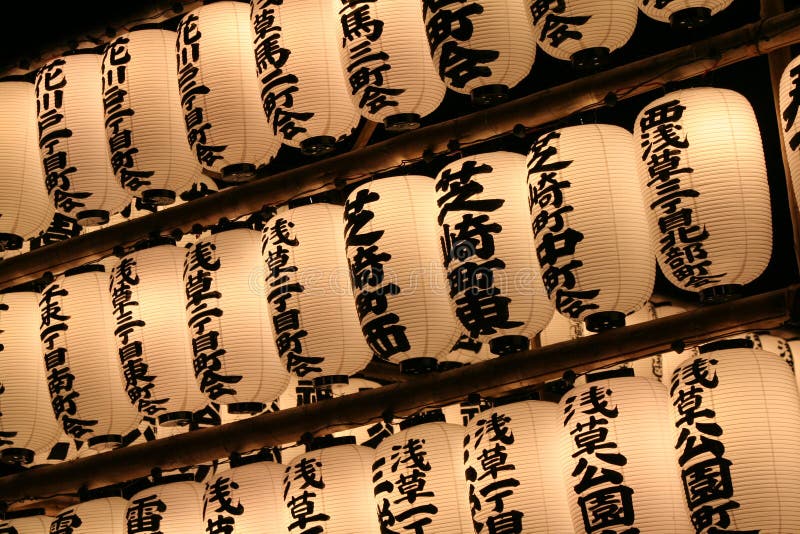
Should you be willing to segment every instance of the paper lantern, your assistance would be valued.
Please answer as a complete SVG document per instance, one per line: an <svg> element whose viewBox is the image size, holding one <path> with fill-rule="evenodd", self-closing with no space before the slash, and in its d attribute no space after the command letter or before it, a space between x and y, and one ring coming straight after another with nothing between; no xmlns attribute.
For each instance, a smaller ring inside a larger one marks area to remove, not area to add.
<svg viewBox="0 0 800 534"><path fill-rule="evenodd" d="M729 6L734 0L638 0L639 7L644 14L651 18L661 22L669 22L674 28L691 30L708 23L710 18Z"/></svg>
<svg viewBox="0 0 800 534"><path fill-rule="evenodd" d="M440 409L445 418L445 422L466 427L480 413L493 407L493 401L478 395L470 395L467 399L461 402L451 404L443 406Z"/></svg>
<svg viewBox="0 0 800 534"><path fill-rule="evenodd" d="M301 378L312 379L319 385L343 379L363 369L371 358L370 351L361 335L352 294L345 254L341 206L322 203L302 206L284 211L268 222L262 233L262 253L266 266L266 291L277 349L286 368Z"/></svg>
<svg viewBox="0 0 800 534"><path fill-rule="evenodd" d="M526 2L501 0L478 0L454 3L437 0L422 0L424 18L429 47L440 77L449 88L459 93L470 94L474 105L489 105L508 99L508 92L528 75L534 62L536 47L531 12Z"/></svg>
<svg viewBox="0 0 800 534"><path fill-rule="evenodd" d="M206 399L197 386L192 365L193 343L188 329L185 308L185 292L182 274L185 250L177 248L171 240L165 238L141 243L131 252L125 255L113 269L110 276L110 289L115 323L116 343L125 378L127 394L142 415L155 419L159 425L186 425L191 419L192 413L205 405ZM194 317L189 323L190 329L199 321L216 316L209 309L207 314Z"/></svg>
<svg viewBox="0 0 800 534"><path fill-rule="evenodd" d="M779 105L781 112L782 140L788 163L794 198L796 203L800 201L800 151L800 121L797 121L798 110L800 109L800 56L793 59L786 67L781 76L779 84Z"/></svg>
<svg viewBox="0 0 800 534"><path fill-rule="evenodd" d="M413 530L431 532L472 532L472 528L463 460L464 427L442 422L443 417L440 411L437 418L432 414L427 416L431 421L417 424L413 417L404 421L399 432L385 439L376 449L372 466L374 494L378 518L382 528L400 532Z"/></svg>
<svg viewBox="0 0 800 534"><path fill-rule="evenodd" d="M470 364L488 360L494 357L490 350L489 344L481 342L472 338L467 334L462 334L453 346L451 351L439 358L438 371L444 371Z"/></svg>
<svg viewBox="0 0 800 534"><path fill-rule="evenodd" d="M205 528L202 532L227 532L241 534L286 534L280 519L283 508L282 483L286 466L279 463L268 461L259 461L242 465L238 463L206 483L203 507Z"/></svg>
<svg viewBox="0 0 800 534"><path fill-rule="evenodd" d="M671 382L673 437L687 504L697 531L792 532L800 530L800 512L794 504L800 500L800 487L797 483L800 471L796 461L796 445L800 436L800 396L790 368L780 357L754 348L751 340L739 339L718 341L699 346L699 355L684 362L673 374Z"/></svg>
<svg viewBox="0 0 800 534"><path fill-rule="evenodd" d="M651 295L655 277L655 271L644 206L637 184L635 147L627 130L613 125L587 124L548 132L538 137L531 146L528 158L529 207L536 247L545 287L559 312L573 319L583 320L588 330L593 332L625 325L625 315L639 308Z"/></svg>
<svg viewBox="0 0 800 534"><path fill-rule="evenodd" d="M754 349L761 350L774 354L778 356L782 359L794 370L795 366L794 356L791 346L787 340L781 337L772 334L768 331L757 331L747 333L743 338L752 341Z"/></svg>
<svg viewBox="0 0 800 534"><path fill-rule="evenodd" d="M269 126L262 110L249 24L249 6L247 2L221 1L197 7L182 18L178 27L177 52L177 75L189 143L203 168L231 182L240 182L252 179L258 166L269 163L276 155L280 146L280 139L270 133Z"/></svg>
<svg viewBox="0 0 800 534"><path fill-rule="evenodd" d="M267 404L279 396L288 385L288 374L281 363L274 340L268 305L264 290L264 264L261 254L261 233L244 226L239 227L230 222L208 237L200 239L187 249L183 272L187 317L192 343L194 370L200 388L210 401L227 405L229 410L254 413L265 410Z"/></svg>
<svg viewBox="0 0 800 534"><path fill-rule="evenodd" d="M277 2L270 0L253 0L251 16L256 68L260 82L263 107L272 132L290 146L300 148L305 155L320 155L330 152L339 139L350 134L359 122L359 113L350 98L350 88L342 71L338 57L336 24L340 24L335 10L340 4L327 0L312 0ZM372 54L362 49L364 66L371 67ZM368 69L364 74L367 83L371 85L374 75ZM366 20L371 29L374 22Z"/></svg>
<svg viewBox="0 0 800 534"><path fill-rule="evenodd" d="M434 210L436 194L433 180L424 176L398 176L378 179L357 187L348 196L345 206L345 236L356 301L362 332L374 354L379 358L400 364L404 373L426 372L437 368L437 358L449 353L462 331L448 303L446 273L442 266Z"/></svg>
<svg viewBox="0 0 800 534"><path fill-rule="evenodd" d="M635 30L639 10L636 0L613 0L602 2L594 0L563 0L559 2L543 1L534 1L530 3L537 43L541 49L554 58L562 60L570 60L575 68L581 70L593 70L607 65L609 54L627 43Z"/></svg>
<svg viewBox="0 0 800 534"><path fill-rule="evenodd" d="M50 525L53 518L42 515L36 515L25 517L9 518L10 514L6 514L7 519L0 521L0 533L7 534L48 534Z"/></svg>
<svg viewBox="0 0 800 534"><path fill-rule="evenodd" d="M447 165L439 172L436 183L439 235L448 275L451 306L463 329L472 337L489 344L493 354L501 355L529 348L530 342L550 321L553 308L541 280L538 263L532 251L536 248L530 228L525 183L525 156L510 152L492 152L461 158Z"/></svg>
<svg viewBox="0 0 800 534"><path fill-rule="evenodd" d="M105 134L101 72L101 56L90 49L80 49L50 61L37 72L35 85L40 154L45 176L45 185L55 208L59 213L75 218L80 225L89 226L107 223L110 216L122 210L130 202L131 196L114 178Z"/></svg>
<svg viewBox="0 0 800 534"><path fill-rule="evenodd" d="M559 430L558 407L555 403L539 401L521 401L483 411L467 427L464 442L464 465L475 532L482 532L486 526L488 532L572 532L572 525L559 463Z"/></svg>
<svg viewBox="0 0 800 534"><path fill-rule="evenodd" d="M630 376L589 382L566 392L559 404L561 429L559 447L561 468L567 489L567 498L575 532L651 532L694 533L682 496L679 472L675 463L669 417L669 397L665 387L655 380Z"/></svg>
<svg viewBox="0 0 800 534"><path fill-rule="evenodd" d="M149 533L174 534L202 533L206 531L203 516L203 508L204 486L196 482L189 480L188 476L173 476L167 482L151 485L137 492L130 497L125 517L127 528L127 534Z"/></svg>
<svg viewBox="0 0 800 534"><path fill-rule="evenodd" d="M323 532L332 534L369 533L377 534L381 531L376 514L371 506L373 489L371 481L373 453L372 449L353 444L354 437L342 438L328 438L331 446L323 446L313 443L309 451L296 457L287 465L283 479L283 526L289 534L316 532ZM323 447L315 450L314 445Z"/></svg>
<svg viewBox="0 0 800 534"><path fill-rule="evenodd" d="M55 211L46 191L42 163L39 157L36 123L36 99L33 83L6 77L0 83L0 173L3 177L0 193L0 247L4 250L17 250L22 248L24 240L34 237L47 228Z"/></svg>
<svg viewBox="0 0 800 534"><path fill-rule="evenodd" d="M106 132L113 170L121 185L137 197L156 205L167 205L175 202L176 194L189 186L200 171L200 166L190 148L187 138L177 77L177 61L175 53L176 32L153 28L141 27L118 37L107 45L102 61L102 82Z"/></svg>
<svg viewBox="0 0 800 534"><path fill-rule="evenodd" d="M704 87L671 92L649 104L638 114L633 137L642 147L639 168L639 175L648 215L650 230L659 265L667 279L678 288L699 293L703 302L720 301L737 294L740 286L749 283L761 274L769 262L772 246L772 230L769 191L761 137L754 112L746 98L732 90Z"/></svg>
<svg viewBox="0 0 800 534"><path fill-rule="evenodd" d="M90 448L109 449L121 445L124 436L136 428L141 419L125 392L125 383L115 340L115 325L111 300L108 291L109 277L102 265L88 265L68 270L45 287L40 296L39 305L41 314L40 333L52 407L66 434L77 440L86 441Z"/></svg>
<svg viewBox="0 0 800 534"><path fill-rule="evenodd" d="M353 103L367 120L383 123L387 131L400 131L417 128L421 119L436 110L445 96L446 88L434 66L426 40L425 26L419 12L419 3L401 0L384 1L371 3L343 3L339 12L338 37L341 43L340 58Z"/></svg>
<svg viewBox="0 0 800 534"><path fill-rule="evenodd" d="M582 325L581 323L561 314L557 311L554 311L551 320L547 325L539 334L539 341L541 346L545 346L575 339L582 336Z"/></svg>
<svg viewBox="0 0 800 534"><path fill-rule="evenodd" d="M38 303L38 294L30 291L0 293L0 374L2 378L0 386L0 460L10 463L27 464L32 462L35 454L48 451L57 440L60 429L51 407L49 391L58 383L45 368L39 336L40 317Z"/></svg>
<svg viewBox="0 0 800 534"><path fill-rule="evenodd" d="M50 534L126 534L126 512L128 508L128 500L118 496L101 497L83 501L78 504L65 508L52 521L50 528Z"/></svg>

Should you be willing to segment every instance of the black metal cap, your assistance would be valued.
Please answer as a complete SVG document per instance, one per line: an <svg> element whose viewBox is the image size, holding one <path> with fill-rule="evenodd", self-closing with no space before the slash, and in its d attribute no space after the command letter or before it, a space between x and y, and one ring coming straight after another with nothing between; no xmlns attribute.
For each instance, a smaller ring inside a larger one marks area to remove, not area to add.
<svg viewBox="0 0 800 534"><path fill-rule="evenodd" d="M711 9L703 7L696 7L694 8L688 8L675 12L670 17L670 24L673 29L685 31L689 31L701 28L709 23L711 16Z"/></svg>
<svg viewBox="0 0 800 534"><path fill-rule="evenodd" d="M631 377L635 376L634 369L631 367L621 367L614 369L598 371L586 374L586 379L587 383L614 378L627 377Z"/></svg>
<svg viewBox="0 0 800 534"><path fill-rule="evenodd" d="M423 424L433 422L445 422L446 420L443 411L437 408L418 413L407 417L399 423L400 430L402 430Z"/></svg>
<svg viewBox="0 0 800 534"><path fill-rule="evenodd" d="M129 28L128 32L131 32L145 30L164 30L164 23L156 23L150 22L152 23L143 23L135 25Z"/></svg>
<svg viewBox="0 0 800 534"><path fill-rule="evenodd" d="M77 213L76 218L77 222L82 226L92 226L106 224L109 222L109 212L105 210L85 210Z"/></svg>
<svg viewBox="0 0 800 534"><path fill-rule="evenodd" d="M701 304L705 305L710 304L717 304L727 302L741 297L741 292L742 286L735 284L726 284L705 288L700 290L699 295Z"/></svg>
<svg viewBox="0 0 800 534"><path fill-rule="evenodd" d="M384 126L387 131L398 132L413 130L419 128L421 124L421 116L415 113L400 113L398 114L390 115L384 119Z"/></svg>
<svg viewBox="0 0 800 534"><path fill-rule="evenodd" d="M309 156L321 156L334 151L336 139L331 136L315 136L304 140L300 144L301 154Z"/></svg>
<svg viewBox="0 0 800 534"><path fill-rule="evenodd" d="M313 385L318 388L328 386L335 384L349 384L349 377L346 375L328 375L324 376L317 377L313 379Z"/></svg>
<svg viewBox="0 0 800 534"><path fill-rule="evenodd" d="M436 371L438 366L438 362L435 358L425 357L406 359L400 362L400 369L402 374L413 375L427 374Z"/></svg>
<svg viewBox="0 0 800 534"><path fill-rule="evenodd" d="M87 443L90 448L98 450L102 450L120 447L123 439L122 435L110 434L108 435L96 436L88 439Z"/></svg>
<svg viewBox="0 0 800 534"><path fill-rule="evenodd" d="M141 198L143 202L156 206L165 206L173 204L176 199L176 194L174 191L166 189L157 189L149 189L142 192Z"/></svg>
<svg viewBox="0 0 800 534"><path fill-rule="evenodd" d="M578 72L586 74L596 72L605 68L609 63L610 50L606 47L591 47L575 52L570 59L572 68Z"/></svg>
<svg viewBox="0 0 800 534"><path fill-rule="evenodd" d="M507 335L491 339L489 343L490 350L494 355L503 356L530 349L530 339L524 336L518 335Z"/></svg>
<svg viewBox="0 0 800 534"><path fill-rule="evenodd" d="M478 87L472 90L470 94L472 105L478 107L487 107L502 103L509 99L509 87L504 84L490 84L484 86Z"/></svg>
<svg viewBox="0 0 800 534"><path fill-rule="evenodd" d="M343 436L335 437L331 435L325 435L321 436L315 437L306 445L306 452L327 448L339 445L356 444L356 440L355 436Z"/></svg>
<svg viewBox="0 0 800 534"><path fill-rule="evenodd" d="M257 169L255 165L250 163L239 163L237 164L233 164L226 166L221 169L221 174L222 180L228 182L241 183L249 181L255 178Z"/></svg>
<svg viewBox="0 0 800 534"><path fill-rule="evenodd" d="M133 245L133 251L139 251L144 250L158 246L165 245L175 245L176 241L174 238L166 236L162 236L158 235L160 236L155 236L139 241Z"/></svg>
<svg viewBox="0 0 800 534"><path fill-rule="evenodd" d="M67 277L92 272L105 272L105 267L101 264L87 264L79 266L68 269L64 272L64 276Z"/></svg>
<svg viewBox="0 0 800 534"><path fill-rule="evenodd" d="M227 405L228 413L233 414L254 414L259 413L265 410L267 406L265 403L255 402L242 402L240 403L231 403Z"/></svg>
<svg viewBox="0 0 800 534"><path fill-rule="evenodd" d="M79 491L79 495L80 503L102 498L117 497L123 497L123 484L116 484L93 489L83 489Z"/></svg>
<svg viewBox="0 0 800 534"><path fill-rule="evenodd" d="M22 248L23 242L22 237L16 234L10 233L0 233L0 251L13 250L18 250Z"/></svg>
<svg viewBox="0 0 800 534"><path fill-rule="evenodd" d="M195 481L195 475L192 473L180 473L165 475L158 473L158 476L144 477L131 481L128 485L123 487L123 497L130 500L136 494L147 489L176 482L180 482Z"/></svg>
<svg viewBox="0 0 800 534"><path fill-rule="evenodd" d="M260 462L277 462L277 460L274 447L265 447L252 454L243 455L238 453L234 453L230 455L230 467L233 468L240 467Z"/></svg>
<svg viewBox="0 0 800 534"><path fill-rule="evenodd" d="M192 422L193 413L189 411L178 411L176 412L172 412L160 415L157 418L157 424L161 426L171 427L174 426L187 426Z"/></svg>
<svg viewBox="0 0 800 534"><path fill-rule="evenodd" d="M701 354L705 354L711 352L730 349L739 349L741 348L750 349L754 348L754 344L753 340L745 338L739 338L735 339L727 339L709 342L699 346L697 351Z"/></svg>
<svg viewBox="0 0 800 534"><path fill-rule="evenodd" d="M626 325L624 313L613 311L594 313L586 317L585 324L588 331L595 332L601 332L612 329L623 327Z"/></svg>
<svg viewBox="0 0 800 534"><path fill-rule="evenodd" d="M9 464L22 465L27 465L33 462L34 458L34 451L26 448L17 448L14 447L8 448L0 452L0 462Z"/></svg>
<svg viewBox="0 0 800 534"><path fill-rule="evenodd" d="M230 230L239 229L253 229L253 224L249 221L231 221L226 219L224 222L222 220L216 224L211 226L210 233L213 235Z"/></svg>
<svg viewBox="0 0 800 534"><path fill-rule="evenodd" d="M46 511L44 508L30 508L20 510L6 511L3 515L3 519L7 520L23 518L36 516L40 515L44 515Z"/></svg>

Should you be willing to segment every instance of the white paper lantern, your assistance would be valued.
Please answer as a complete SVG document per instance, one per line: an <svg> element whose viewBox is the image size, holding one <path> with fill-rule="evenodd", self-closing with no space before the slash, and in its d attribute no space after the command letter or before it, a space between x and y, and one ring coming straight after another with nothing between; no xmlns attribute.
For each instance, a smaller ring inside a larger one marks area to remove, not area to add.
<svg viewBox="0 0 800 534"><path fill-rule="evenodd" d="M121 445L124 436L136 428L141 418L126 394L123 373L115 341L115 324L111 300L108 291L109 277L102 265L87 265L68 270L43 289L39 302L41 315L40 332L53 409L66 434L77 440L86 441L89 447L105 450Z"/></svg>
<svg viewBox="0 0 800 534"><path fill-rule="evenodd" d="M651 295L655 277L652 246L649 241L646 215L637 181L635 148L628 131L615 125L587 124L548 132L538 137L532 144L528 158L529 203L536 248L545 287L559 312L572 318L583 320L591 332L625 325L625 314L638 309Z"/></svg>
<svg viewBox="0 0 800 534"><path fill-rule="evenodd" d="M0 534L48 534L50 525L53 518L42 515L36 515L27 517L11 518L4 520L0 520Z"/></svg>
<svg viewBox="0 0 800 534"><path fill-rule="evenodd" d="M683 500L679 472L675 463L669 417L669 397L665 386L654 380L638 377L620 377L586 383L567 392L560 401L560 459L573 526L576 532L668 532L673 534L694 532Z"/></svg>
<svg viewBox="0 0 800 534"><path fill-rule="evenodd" d="M320 384L352 375L365 367L371 358L369 348L360 332L345 255L342 207L322 203L306 205L284 211L268 222L263 231L262 253L266 266L266 292L277 348L285 367L300 378L313 379Z"/></svg>
<svg viewBox="0 0 800 534"><path fill-rule="evenodd" d="M592 69L603 66L608 62L608 54L627 44L635 29L639 10L636 0L611 0L600 2L593 0L563 0L559 2L541 1L530 2L537 42L540 48L552 57L562 60L571 60L573 67L580 69Z"/></svg>
<svg viewBox="0 0 800 534"><path fill-rule="evenodd" d="M198 160L205 169L222 176L223 180L234 182L246 181L252 179L258 166L269 163L276 155L280 146L280 138L272 134L262 109L250 31L248 2L222 1L199 6L182 18L178 27L177 52L178 81L189 142Z"/></svg>
<svg viewBox="0 0 800 534"><path fill-rule="evenodd" d="M774 354L781 358L794 370L795 366L794 355L791 346L787 340L779 336L774 335L767 331L748 332L743 338L752 341L755 349L760 350Z"/></svg>
<svg viewBox="0 0 800 534"><path fill-rule="evenodd" d="M687 503L698 531L781 532L800 532L800 511L795 505L800 499L800 468L796 461L796 448L800 435L800 397L792 372L782 359L773 354L753 348L750 339L714 341L700 347L698 356L684 362L673 375L670 388L674 441Z"/></svg>
<svg viewBox="0 0 800 534"><path fill-rule="evenodd" d="M446 272L442 265L436 225L434 180L424 176L398 176L374 180L358 187L349 194L345 207L345 236L356 301L363 334L374 354L379 358L400 364L404 373L426 372L437 368L436 359L448 353L462 333L460 326L451 310L448 295Z"/></svg>
<svg viewBox="0 0 800 534"><path fill-rule="evenodd" d="M44 173L38 149L38 139L36 123L36 99L33 84L20 80L6 79L0 82L0 173L4 177L0 186L0 248L7 250L17 250L21 248L24 240L34 237L47 228L53 216L54 208L45 189Z"/></svg>
<svg viewBox="0 0 800 534"><path fill-rule="evenodd" d="M682 90L669 93L647 105L637 116L633 137L642 147L639 160L639 175L648 215L651 237L661 269L668 280L679 288L700 293L701 300L708 302L725 299L738 292L738 287L752 281L761 274L769 262L772 246L772 230L769 191L761 137L753 109L745 97L731 90L707 87Z"/></svg>
<svg viewBox="0 0 800 534"><path fill-rule="evenodd" d="M387 438L376 448L372 467L374 494L378 518L382 528L400 532L413 530L429 532L463 533L472 532L472 525L466 480L464 476L463 449L465 430L463 426L436 421L414 425L412 418L401 424L401 431Z"/></svg>
<svg viewBox="0 0 800 534"><path fill-rule="evenodd" d="M282 484L286 465L269 461L259 461L243 465L237 465L206 482L203 508L204 514L205 532L248 534L286 534L280 519L283 509Z"/></svg>
<svg viewBox="0 0 800 534"><path fill-rule="evenodd" d="M219 231L199 240L187 249L183 272L187 317L192 343L194 370L200 388L210 401L227 405L229 410L256 413L265 409L267 404L279 396L288 384L288 374L281 362L273 337L273 332L264 287L264 262L261 255L261 232L244 227L236 227L229 223L229 230Z"/></svg>
<svg viewBox="0 0 800 534"><path fill-rule="evenodd" d="M448 353L438 358L439 362L438 371L444 371L470 364L488 360L494 357L491 351L488 343L484 343L472 338L467 334L462 334Z"/></svg>
<svg viewBox="0 0 800 534"><path fill-rule="evenodd" d="M200 166L188 144L177 77L177 60L174 52L177 35L174 31L151 28L143 28L123 34L107 45L102 61L102 79L106 134L111 156L111 165L120 184L136 196L156 205L167 205L175 202L176 194L189 186L200 171Z"/></svg>
<svg viewBox="0 0 800 534"><path fill-rule="evenodd" d="M341 4L328 0L290 0L283 2L268 0L252 0L252 32L256 66L261 85L263 109L275 135L281 137L287 146L298 147L305 155L321 155L333 150L335 142L348 135L357 126L360 116L350 97L350 88L339 63L336 25L340 24L336 9ZM367 82L373 77L367 69Z"/></svg>
<svg viewBox="0 0 800 534"><path fill-rule="evenodd" d="M57 381L46 372L39 335L40 318L38 303L38 294L30 291L0 293L0 459L5 462L28 464L34 460L34 454L47 453L59 437L60 427L51 408L49 390Z"/></svg>
<svg viewBox="0 0 800 534"><path fill-rule="evenodd" d="M553 313L551 320L547 325L539 334L539 341L541 346L545 346L575 339L582 336L582 323L563 315L556 310Z"/></svg>
<svg viewBox="0 0 800 534"><path fill-rule="evenodd" d="M785 68L780 79L779 88L779 104L781 112L782 140L788 163L794 198L796 203L800 201L800 121L797 120L800 107L800 56L793 59Z"/></svg>
<svg viewBox="0 0 800 534"><path fill-rule="evenodd" d="M509 404L484 411L467 426L464 442L464 462L472 517L476 532L482 532L486 526L489 532L572 532L572 525L559 463L559 418L558 407L555 403L539 401L523 401Z"/></svg>
<svg viewBox="0 0 800 534"><path fill-rule="evenodd" d="M439 172L436 182L437 219L445 266L448 271L450 303L464 330L472 337L490 345L493 354L501 355L529 348L530 342L550 321L553 308L542 283L538 264L533 253L536 247L530 228L525 179L525 156L509 152L492 152L461 158L447 165Z"/></svg>
<svg viewBox="0 0 800 534"><path fill-rule="evenodd" d="M734 0L638 0L639 7L644 14L651 18L661 22L669 22L673 27L690 30L707 23L710 17L718 13L729 6Z"/></svg>
<svg viewBox="0 0 800 534"><path fill-rule="evenodd" d="M320 532L334 534L369 533L378 534L381 530L374 509L370 506L372 499L371 467L373 459L373 449L352 444L340 444L309 451L296 457L287 465L283 480L283 526L289 534ZM352 440L355 438L332 438L332 443Z"/></svg>
<svg viewBox="0 0 800 534"><path fill-rule="evenodd" d="M186 325L185 294L182 273L186 250L177 248L170 240L164 239L163 244L143 243L135 250L124 256L111 272L110 284L113 312L116 323L116 342L126 384L127 394L142 415L156 419L159 425L183 425L191 421L192 413L206 405L206 398L196 385L192 362L192 340ZM216 313L209 309L207 314L195 317L189 327L212 316Z"/></svg>
<svg viewBox="0 0 800 534"><path fill-rule="evenodd" d="M340 53L341 62L353 102L364 118L383 123L388 131L399 131L418 128L421 119L436 110L445 96L446 88L434 66L427 43L426 31L417 2L401 0L386 0L372 3L342 3L339 12L338 37L341 44Z"/></svg>
<svg viewBox="0 0 800 534"><path fill-rule="evenodd" d="M44 170L46 188L57 211L74 218L82 225L89 226L107 223L110 216L123 210L132 197L115 179L105 134L101 72L101 56L89 49L79 49L70 54L54 59L39 69L36 76L36 91L40 154Z"/></svg>
<svg viewBox="0 0 800 534"><path fill-rule="evenodd" d="M127 526L127 534L151 533L168 534L199 534L205 532L205 527L203 517L203 508L204 486L196 482L187 480L159 484L139 491L129 498L128 506L125 516L125 522Z"/></svg>
<svg viewBox="0 0 800 534"><path fill-rule="evenodd" d="M102 497L85 501L62 510L52 521L50 528L50 534L126 534L126 512L128 508L128 501L121 497Z"/></svg>
<svg viewBox="0 0 800 534"><path fill-rule="evenodd" d="M437 0L422 0L423 11L429 47L440 77L450 89L460 93L470 94L475 105L488 105L507 99L509 89L514 87L528 75L534 62L536 47L531 11L526 2L502 0L478 0L454 3Z"/></svg>

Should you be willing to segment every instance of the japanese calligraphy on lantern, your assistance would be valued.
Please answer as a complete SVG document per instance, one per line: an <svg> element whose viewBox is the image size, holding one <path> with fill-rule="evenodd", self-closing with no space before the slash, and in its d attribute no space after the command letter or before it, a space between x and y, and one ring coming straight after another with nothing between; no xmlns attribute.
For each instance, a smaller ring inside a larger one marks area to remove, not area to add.
<svg viewBox="0 0 800 534"><path fill-rule="evenodd" d="M220 321L223 311L218 305L221 293L213 289L215 271L219 270L222 259L216 254L216 247L212 242L201 240L190 247L186 254L183 274L186 290L188 324L192 339L192 345L194 373L200 382L200 389L213 401L224 395L236 395L235 384L242 380L242 375L227 375L222 372L226 350L221 346L220 331Z"/></svg>
<svg viewBox="0 0 800 534"><path fill-rule="evenodd" d="M325 488L325 483L322 478L321 470L322 464L314 455L303 455L299 461L287 467L283 483L283 499L291 519L288 523L287 528L290 533L316 534L325 532L325 523L331 519L329 515L321 512L314 507L322 507L320 492Z"/></svg>
<svg viewBox="0 0 800 534"><path fill-rule="evenodd" d="M56 212L46 230L38 236L30 240L30 249L34 250L47 245L61 241L80 235L82 228L77 222L77 220L60 213Z"/></svg>
<svg viewBox="0 0 800 534"><path fill-rule="evenodd" d="M126 515L127 534L153 533L160 532L162 522L164 518L163 514L167 511L167 504L159 498L157 494L153 493L139 496L131 500Z"/></svg>
<svg viewBox="0 0 800 534"><path fill-rule="evenodd" d="M75 377L72 373L68 364L68 351L66 343L66 333L69 328L68 321L70 317L63 313L62 298L69 294L57 281L48 285L42 293L39 304L41 313L40 334L43 347L48 387L55 416L62 422L65 433L79 441L85 434L93 433L92 427L98 424L97 420L83 420L76 417L78 409L76 401L80 394L73 389Z"/></svg>
<svg viewBox="0 0 800 534"><path fill-rule="evenodd" d="M553 48L557 48L568 40L580 41L584 37L580 27L584 25L593 17L591 15L579 16L565 16L566 0L533 0L530 6L534 25L540 33L537 37L539 42L546 43Z"/></svg>
<svg viewBox="0 0 800 534"><path fill-rule="evenodd" d="M76 513L75 508L68 508L60 513L54 518L49 530L50 534L73 534L77 529L83 525L83 521Z"/></svg>
<svg viewBox="0 0 800 534"><path fill-rule="evenodd" d="M205 532L209 534L220 534L233 531L237 516L241 516L245 512L245 508L238 498L234 503L234 493L240 486L229 477L222 475L206 485L203 508L206 521Z"/></svg>

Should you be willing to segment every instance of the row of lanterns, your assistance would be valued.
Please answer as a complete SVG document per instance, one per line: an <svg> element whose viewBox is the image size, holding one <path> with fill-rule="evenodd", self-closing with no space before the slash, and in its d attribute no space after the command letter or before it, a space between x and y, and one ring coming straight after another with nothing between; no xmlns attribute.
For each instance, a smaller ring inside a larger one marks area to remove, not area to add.
<svg viewBox="0 0 800 534"><path fill-rule="evenodd" d="M440 410L430 411L406 420L374 449L357 445L352 438L320 437L284 465L259 455L232 458L229 466L199 484L190 475L160 476L128 486L125 497L90 499L62 511L49 525L51 533L129 532L198 533L401 532L505 533L544 532L794 532L800 529L800 479L795 460L800 429L800 395L790 366L779 356L754 347L752 339L735 339L706 343L674 369L667 386L646 377L597 377L565 393L558 403L510 398L476 414L466 426L443 422ZM44 517L41 528L22 523L31 533L48 532ZM15 527L16 518L5 525Z"/></svg>
<svg viewBox="0 0 800 534"><path fill-rule="evenodd" d="M47 228L55 212L76 219L83 227L103 224L130 203L131 195L156 205L170 205L202 170L231 182L247 180L275 157L281 144L300 148L307 154L325 154L356 127L361 116L384 123L390 129L410 129L439 106L447 88L469 94L484 104L500 100L530 72L537 45L556 57L588 63L623 45L632 35L639 9L661 21L689 11L710 16L731 2L632 0L545 2L539 1L473 0L455 10L450 3L393 1L359 3L319 0L292 3L255 0L251 4L234 1L211 2L185 14L175 32L144 25L118 37L101 54L82 48L51 60L37 72L34 88L24 81L0 82L0 168L7 179L2 192L0 240L5 248L15 248Z"/></svg>
<svg viewBox="0 0 800 534"><path fill-rule="evenodd" d="M758 128L751 107L742 96L729 90L705 88L667 94L641 111L633 134L613 125L581 125L544 133L534 141L527 157L504 151L462 157L446 165L436 177L400 176L371 180L351 191L344 206L313 203L280 211L257 232L246 222L223 222L184 250L165 237L139 243L106 272L102 265L86 265L60 274L40 292L7 292L0 301L0 342L6 357L0 361L4 381L2 431L10 434L1 449L7 457L27 463L57 432L49 424L47 397L66 434L100 448L117 446L143 416L165 427L184 424L210 401L225 405L234 413L260 412L288 386L288 372L322 387L343 381L364 368L373 356L399 364L404 373L423 373L465 362L448 356L470 343L485 343L494 357L520 351L551 321L553 310L595 332L625 325L625 318L649 300L654 281L653 247L664 274L679 287L700 293L706 301L724 298L759 275L769 261L771 246L769 195ZM41 417L28 418L31 401Z"/></svg>

